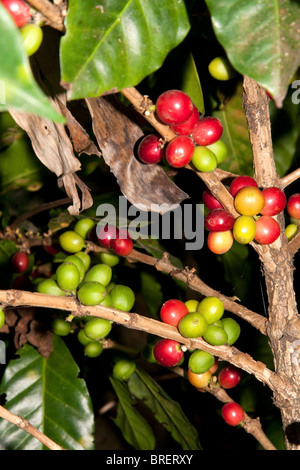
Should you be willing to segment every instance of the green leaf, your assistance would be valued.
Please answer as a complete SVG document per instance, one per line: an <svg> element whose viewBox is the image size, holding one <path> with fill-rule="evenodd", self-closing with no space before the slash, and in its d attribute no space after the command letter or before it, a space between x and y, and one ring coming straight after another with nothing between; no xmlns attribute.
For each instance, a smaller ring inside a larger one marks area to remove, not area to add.
<svg viewBox="0 0 300 470"><path fill-rule="evenodd" d="M300 35L300 5L298 1L286 0L265 0L261 1L253 0L242 1L238 0L205 0L211 14L213 27L217 38L226 51L228 57L235 69L243 75L246 75L255 80L266 89L274 98L277 104L281 106L289 84L300 63L300 51L299 47Z"/></svg>
<svg viewBox="0 0 300 470"><path fill-rule="evenodd" d="M216 117L220 119L223 125L223 133L221 140L224 142L228 149L228 156L226 160L218 166L223 169L238 174L253 176L253 161L252 152L245 113L242 106L242 102L243 90L241 85L238 85L235 92L225 104L223 104L221 109L213 111L212 114Z"/></svg>
<svg viewBox="0 0 300 470"><path fill-rule="evenodd" d="M13 413L28 421L33 425L58 444L69 450L78 450L91 449L93 445L94 418L89 395L84 379L78 378L79 370L63 340L54 334L53 339L53 351L49 358L42 357L30 344L25 344L19 351L19 358L10 361L6 368L0 387L0 394L6 394L6 403L5 407ZM37 439L5 420L0 420L0 445L3 450L42 450L43 446Z"/></svg>
<svg viewBox="0 0 300 470"><path fill-rule="evenodd" d="M151 315L155 318L159 318L158 312L162 304L163 300L163 294L161 289L161 285L156 279L154 274L144 271L140 271L141 285L141 292L142 296L146 303L147 308Z"/></svg>
<svg viewBox="0 0 300 470"><path fill-rule="evenodd" d="M182 83L180 89L189 95L193 102L197 107L201 114L205 114L205 109L204 102L203 93L200 80L198 73L193 56L190 52L187 57L186 61L183 66L183 72Z"/></svg>
<svg viewBox="0 0 300 470"><path fill-rule="evenodd" d="M160 68L168 53L180 43L188 33L190 26L184 2L175 0L104 0L99 4L98 0L88 0L84 2L73 0L69 2L66 24L67 32L61 42L61 54L62 80L71 84L71 99L98 96L107 91L112 90L116 91L126 87L135 86L143 80L147 75Z"/></svg>
<svg viewBox="0 0 300 470"><path fill-rule="evenodd" d="M143 249L153 256L159 259L163 258L163 257L166 252L166 251L162 245L160 244L158 240L154 239L139 239L136 241L136 245ZM171 263L176 267L180 269L183 267L182 263L180 259L172 255L168 254L168 258Z"/></svg>
<svg viewBox="0 0 300 470"><path fill-rule="evenodd" d="M75 220L75 218L67 212L63 211L56 217L51 218L48 223L48 227L50 231L54 233L55 232L59 231L59 230L68 228Z"/></svg>
<svg viewBox="0 0 300 470"><path fill-rule="evenodd" d="M63 122L66 120L59 114L52 107L48 99L41 90L35 81L30 67L28 58L24 49L20 32L7 11L0 3L0 59L1 63L0 74L0 111L12 109L28 112L42 116L58 122Z"/></svg>
<svg viewBox="0 0 300 470"><path fill-rule="evenodd" d="M232 285L235 295L241 300L245 299L251 287L252 265L249 259L249 249L247 245L243 245L235 242L230 250L219 257L218 259L223 263L225 276L226 281Z"/></svg>
<svg viewBox="0 0 300 470"><path fill-rule="evenodd" d="M16 245L13 241L9 240L1 240L0 243L0 265L4 265L7 264L8 260L18 251L18 249Z"/></svg>
<svg viewBox="0 0 300 470"><path fill-rule="evenodd" d="M24 135L23 138L16 139L4 150L0 154L0 184L1 192L18 189L22 187L31 190L36 190L40 189L43 183L43 179L44 167L33 152L31 147Z"/></svg>
<svg viewBox="0 0 300 470"><path fill-rule="evenodd" d="M152 429L143 416L139 412L135 406L136 405L136 401L129 392L127 383L122 381L117 380L110 377L110 380L117 395L119 401L118 405L117 416L114 420L115 424L120 428L122 435L129 444L138 450L153 450L155 447L155 437Z"/></svg>
<svg viewBox="0 0 300 470"><path fill-rule="evenodd" d="M269 103L273 144L274 158L275 160L277 173L281 177L285 175L291 166L296 153L299 140L300 116L300 109L299 104L293 103L292 91L290 89L288 95L284 103L282 108L278 109L273 101Z"/></svg>
<svg viewBox="0 0 300 470"><path fill-rule="evenodd" d="M197 431L189 421L183 412L180 406L176 401L172 400L159 384L152 379L146 372L138 368L135 373L130 378L128 383L130 392L136 397L144 402L154 414L156 419L170 432L174 440L176 441L181 445L183 450L202 450L198 437Z"/></svg>

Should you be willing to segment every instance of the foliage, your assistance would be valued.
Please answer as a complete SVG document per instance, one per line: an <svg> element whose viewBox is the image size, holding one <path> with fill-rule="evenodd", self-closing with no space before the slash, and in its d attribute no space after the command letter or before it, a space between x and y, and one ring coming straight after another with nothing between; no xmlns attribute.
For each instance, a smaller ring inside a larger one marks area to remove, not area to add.
<svg viewBox="0 0 300 470"><path fill-rule="evenodd" d="M131 117L133 110L121 90L134 87L153 101L166 89L179 88L191 97L201 113L218 117L224 125L223 139L228 149L228 157L219 167L221 171L253 176L253 158L243 103L243 75L253 78L275 98L269 103L276 170L281 178L299 166L299 108L292 99L291 81L296 77L300 61L299 51L300 5L295 0L245 0L208 0L204 1L150 0L119 1L70 0L64 31L59 33L52 25L42 25L45 32L42 47L30 61L26 56L18 29L0 3L0 85L4 83L5 101L0 93L0 171L1 237L0 243L1 291L13 288L18 277L8 264L11 256L21 248L30 251L31 262L27 272L31 292L36 292L38 284L47 275L52 276L66 255L61 249L53 256L42 247L43 239L57 246L60 234L85 216L98 222L97 206L105 203L117 208L121 184L125 182L135 203L141 195L151 199L151 193L160 194L167 174L171 198L180 188L180 204L185 198L195 206L201 204L205 184L195 173L184 169L175 173L164 161L161 165L161 174L149 175L151 182L125 162L137 158L126 151L136 145L135 137L152 131L151 125L140 116L134 115L134 128L121 121L125 135L115 134L100 143L94 127L98 122L91 104L101 95L116 96L124 107L124 114ZM103 431L97 427L97 411L112 397L117 404L109 413L110 419L106 424L116 440L111 444L126 449L153 450L176 449L191 450L232 448L234 435L236 449L244 446L251 450L261 447L239 430L228 429L221 420L219 404L214 397L196 390L177 369L166 370L145 357L145 351L158 337L144 331L134 331L115 322L102 354L96 358L88 358L76 336L87 319L85 315L72 318L72 332L65 339L52 334L51 322L57 315L67 317L68 311L59 312L54 309L30 309L30 318L17 309L7 314L7 323L0 333L7 346L7 366L0 364L2 404L10 411L27 420L60 445L68 449L96 449ZM112 283L130 286L137 296L134 311L148 318L158 320L160 305L169 298L198 299L203 297L178 275L187 266L195 271L205 284L265 316L267 296L256 254L248 247L235 244L229 253L216 257L207 249L206 242L200 251L184 251L184 240L141 238L135 242L135 250L157 261L143 264L121 257L113 268ZM11 112L24 112L39 116L41 128L45 129L51 120L58 126L67 123L71 141L65 136L59 141L62 148L72 141L71 152L78 164L78 171L68 167L62 151L63 173L52 171L42 158L44 149L36 149L26 132L10 116ZM279 413L266 390L248 375L240 388L232 393L251 417L260 416L267 435L278 449L284 447ZM242 332L236 346L273 368L270 347L260 333L240 318ZM46 448L38 440L6 421L0 420L0 447L4 450L38 450ZM228 82L217 81L208 74L208 64L217 55L226 55L238 74ZM112 365L122 353L135 359L139 366L127 382L112 377ZM64 106L49 100L49 92L38 73L39 68L49 71L50 91L68 92L66 100L76 122L71 124ZM76 184L83 192L82 201L90 190L93 200L82 212L69 212L68 206L74 197ZM39 212L36 208L66 197L67 201ZM91 249L92 264L101 263L101 250ZM168 252L172 269L158 268ZM107 142L111 145L110 166L105 153ZM159 191L152 185L159 176L161 184ZM88 145L82 148L77 145L85 136ZM123 161L126 171L116 172ZM294 182L286 192L296 192ZM75 180L70 183L68 177L75 174ZM52 47L58 38L58 48ZM18 227L12 225L20 218ZM180 367L186 369L186 360Z"/></svg>

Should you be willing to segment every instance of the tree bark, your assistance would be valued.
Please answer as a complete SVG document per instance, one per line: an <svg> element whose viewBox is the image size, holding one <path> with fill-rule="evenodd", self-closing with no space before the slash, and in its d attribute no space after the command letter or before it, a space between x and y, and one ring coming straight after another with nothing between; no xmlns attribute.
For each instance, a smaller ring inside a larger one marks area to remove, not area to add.
<svg viewBox="0 0 300 470"><path fill-rule="evenodd" d="M274 358L275 371L291 384L290 389L280 388L273 391L275 405L280 409L287 450L300 450L300 444L300 367L299 363L300 353L300 342L297 338L299 331L299 318L294 287L293 271L294 273L293 255L289 249L287 238L285 234L284 215L275 216L281 227L281 235L272 245L254 245L261 262L262 271L264 275L268 300L268 310L267 333ZM254 170L254 175L260 188L275 186L279 187L279 180L273 155L268 99L264 89L251 79L244 77L244 107L246 114L253 154Z"/></svg>

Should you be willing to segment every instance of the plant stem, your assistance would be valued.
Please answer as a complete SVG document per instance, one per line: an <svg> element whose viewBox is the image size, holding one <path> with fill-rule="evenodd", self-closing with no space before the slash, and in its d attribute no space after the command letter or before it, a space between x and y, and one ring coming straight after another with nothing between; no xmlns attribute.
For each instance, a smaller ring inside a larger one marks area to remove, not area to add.
<svg viewBox="0 0 300 470"><path fill-rule="evenodd" d="M273 352L275 369L278 374L291 384L292 389L286 390L280 388L274 391L274 401L281 412L287 450L300 449L300 441L294 428L295 424L300 422L299 400L300 396L300 369L298 353L299 342L297 338L299 330L299 319L293 281L293 256L290 250L284 227L284 216L281 214L275 217L281 226L281 235L272 245L254 247L260 258L265 279L268 298L268 318L267 331L270 341L270 345ZM248 123L249 131L253 152L255 176L259 187L279 186L279 178L277 174L273 154L270 121L268 102L265 92L254 80L244 77L244 106Z"/></svg>

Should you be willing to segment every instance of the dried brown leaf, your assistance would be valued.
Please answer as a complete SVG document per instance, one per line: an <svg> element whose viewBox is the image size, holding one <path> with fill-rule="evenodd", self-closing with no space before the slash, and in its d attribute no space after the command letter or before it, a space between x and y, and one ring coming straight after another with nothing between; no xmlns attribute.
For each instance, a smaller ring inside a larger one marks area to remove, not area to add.
<svg viewBox="0 0 300 470"><path fill-rule="evenodd" d="M59 178L58 182L60 186L64 186L68 196L72 199L72 204L68 209L72 215L76 215L81 211L88 209L92 205L93 201L88 188L75 173L81 169L81 164L74 154L73 148L72 144L63 124L53 122L45 118L30 113L18 112L10 109L10 113L16 122L28 135L31 141L33 149L36 155L43 164ZM59 102L63 104L58 97L57 99L51 99L53 106L60 110ZM82 193L82 200L78 194L77 187L78 185Z"/></svg>
<svg viewBox="0 0 300 470"><path fill-rule="evenodd" d="M153 211L157 210L162 213L168 210L167 207L177 205L189 197L188 195L179 188L170 180L161 166L157 165L146 165L140 162L134 154L134 148L138 140L143 136L143 132L140 127L127 116L125 108L115 95L101 97L85 99L91 114L93 122L93 130L105 161L115 176L123 194L133 205L142 207L146 210ZM165 208L155 208L155 205L161 205L165 203Z"/></svg>

